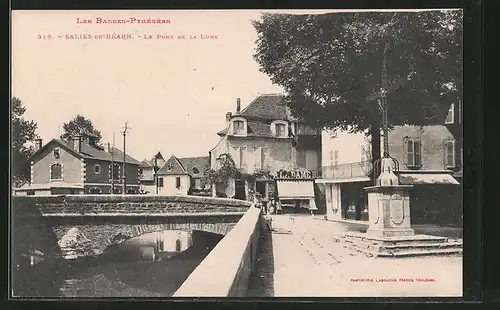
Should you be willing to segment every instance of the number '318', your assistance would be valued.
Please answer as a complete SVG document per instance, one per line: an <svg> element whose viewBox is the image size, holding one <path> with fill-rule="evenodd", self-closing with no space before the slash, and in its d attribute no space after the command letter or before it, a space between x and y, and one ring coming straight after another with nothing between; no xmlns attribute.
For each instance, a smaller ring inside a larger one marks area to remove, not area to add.
<svg viewBox="0 0 500 310"><path fill-rule="evenodd" d="M49 34L50 35L39 35L41 34L37 35L37 39L38 39L41 40L39 39L49 40L53 39L53 36Z"/></svg>

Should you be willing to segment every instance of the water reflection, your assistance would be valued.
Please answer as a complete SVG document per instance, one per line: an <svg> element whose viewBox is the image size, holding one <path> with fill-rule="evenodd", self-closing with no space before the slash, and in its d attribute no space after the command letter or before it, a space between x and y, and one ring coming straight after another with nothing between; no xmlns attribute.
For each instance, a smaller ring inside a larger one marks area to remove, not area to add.
<svg viewBox="0 0 500 310"><path fill-rule="evenodd" d="M25 258L25 263L14 272L16 282L14 289L18 296L40 296L53 297L57 296L74 297L166 297L171 296L222 237L214 234L197 232L197 241L193 243L193 236L190 232L180 231L165 231L167 232L148 234L130 239L118 245L111 246L101 255L95 258L57 262L51 262L44 260L31 266L31 260Z"/></svg>

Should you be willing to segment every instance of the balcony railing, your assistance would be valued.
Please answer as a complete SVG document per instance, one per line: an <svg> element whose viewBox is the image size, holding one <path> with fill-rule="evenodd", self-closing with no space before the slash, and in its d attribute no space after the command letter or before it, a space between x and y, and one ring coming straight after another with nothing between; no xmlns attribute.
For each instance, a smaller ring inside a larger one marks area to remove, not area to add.
<svg viewBox="0 0 500 310"><path fill-rule="evenodd" d="M337 165L327 166L322 166L322 178L327 179L345 179L365 177L370 177L372 173L373 169L372 163L368 161L358 162Z"/></svg>

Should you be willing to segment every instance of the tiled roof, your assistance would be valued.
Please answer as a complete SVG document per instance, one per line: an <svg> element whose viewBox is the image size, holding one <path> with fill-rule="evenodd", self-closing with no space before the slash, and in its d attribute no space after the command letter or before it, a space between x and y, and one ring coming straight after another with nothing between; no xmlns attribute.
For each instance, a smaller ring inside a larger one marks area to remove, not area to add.
<svg viewBox="0 0 500 310"><path fill-rule="evenodd" d="M270 124L271 123L267 123L255 121L247 121L248 132L247 133L248 136L273 136L271 131Z"/></svg>
<svg viewBox="0 0 500 310"><path fill-rule="evenodd" d="M145 159L140 163L140 167L154 167L155 165L155 159L160 160L164 160L164 159L160 152L159 152L149 160ZM158 165L157 168L160 168Z"/></svg>
<svg viewBox="0 0 500 310"><path fill-rule="evenodd" d="M109 153L103 149L99 149L92 146L84 142L81 142L81 152L77 152L77 151L73 149L73 143L65 141L58 139L53 139L52 141L59 144L63 146L67 149L72 150L74 154L81 157L90 159L94 159L106 161L111 161L113 156ZM114 155L113 160L118 161L123 161L123 157L124 153L120 150L116 148L112 148ZM135 164L139 165L139 161L138 161L127 154L124 160L128 163ZM47 146L50 142L46 144Z"/></svg>
<svg viewBox="0 0 500 310"><path fill-rule="evenodd" d="M209 157L199 157L179 158L172 156L162 168L158 172L159 175L169 175L188 174L192 176L202 176L205 166L209 164ZM193 174L193 168L197 168L200 174ZM169 171L169 165L171 169Z"/></svg>
<svg viewBox="0 0 500 310"><path fill-rule="evenodd" d="M226 135L227 131L227 128L223 129L216 133L219 135L223 135L221 136Z"/></svg>
<svg viewBox="0 0 500 310"><path fill-rule="evenodd" d="M248 129L248 136L273 136L270 127L271 122L277 120L283 120L287 121L294 120L288 109L284 104L284 95L278 94L269 94L265 95L260 95L256 98L245 108L241 112L234 115L243 117L247 119ZM216 133L220 136L223 136L227 134L227 128L226 128Z"/></svg>
<svg viewBox="0 0 500 310"><path fill-rule="evenodd" d="M205 168L209 163L209 158L208 156L206 157L197 157L183 158L179 158L179 160L182 164L187 173L191 175L192 176L200 176L202 175ZM198 174L194 174L193 172L193 168L197 168L199 172Z"/></svg>
<svg viewBox="0 0 500 310"><path fill-rule="evenodd" d="M186 174L186 171L182 164L176 157L172 155L166 162L166 164L156 173L159 175L173 175Z"/></svg>
<svg viewBox="0 0 500 310"><path fill-rule="evenodd" d="M145 168L148 167L153 167L153 166L148 160L144 159L141 163L140 161L139 167Z"/></svg>
<svg viewBox="0 0 500 310"><path fill-rule="evenodd" d="M270 94L266 95L260 95L255 99L245 108L237 115L247 118L262 120L267 120L271 121L276 120L289 120L290 116L288 110L284 104L284 95L278 94Z"/></svg>

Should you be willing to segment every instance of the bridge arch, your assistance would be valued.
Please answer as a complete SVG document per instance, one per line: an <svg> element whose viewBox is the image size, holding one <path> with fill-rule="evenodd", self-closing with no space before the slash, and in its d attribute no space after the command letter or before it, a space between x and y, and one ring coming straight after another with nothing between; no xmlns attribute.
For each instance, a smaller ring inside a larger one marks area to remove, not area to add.
<svg viewBox="0 0 500 310"><path fill-rule="evenodd" d="M66 225L54 227L54 231L60 241L68 238L67 234L71 231L78 230L78 236L72 236L73 241L63 243L59 242L62 256L68 258L73 257L71 253L79 252L83 256L96 256L102 254L108 247L122 243L132 238L138 237L145 234L165 231L170 230L201 231L220 235L224 236L233 228L236 222L230 222L226 223L178 223L156 224L131 225L115 224L109 224L96 226L91 224L87 225L78 225L70 226Z"/></svg>

